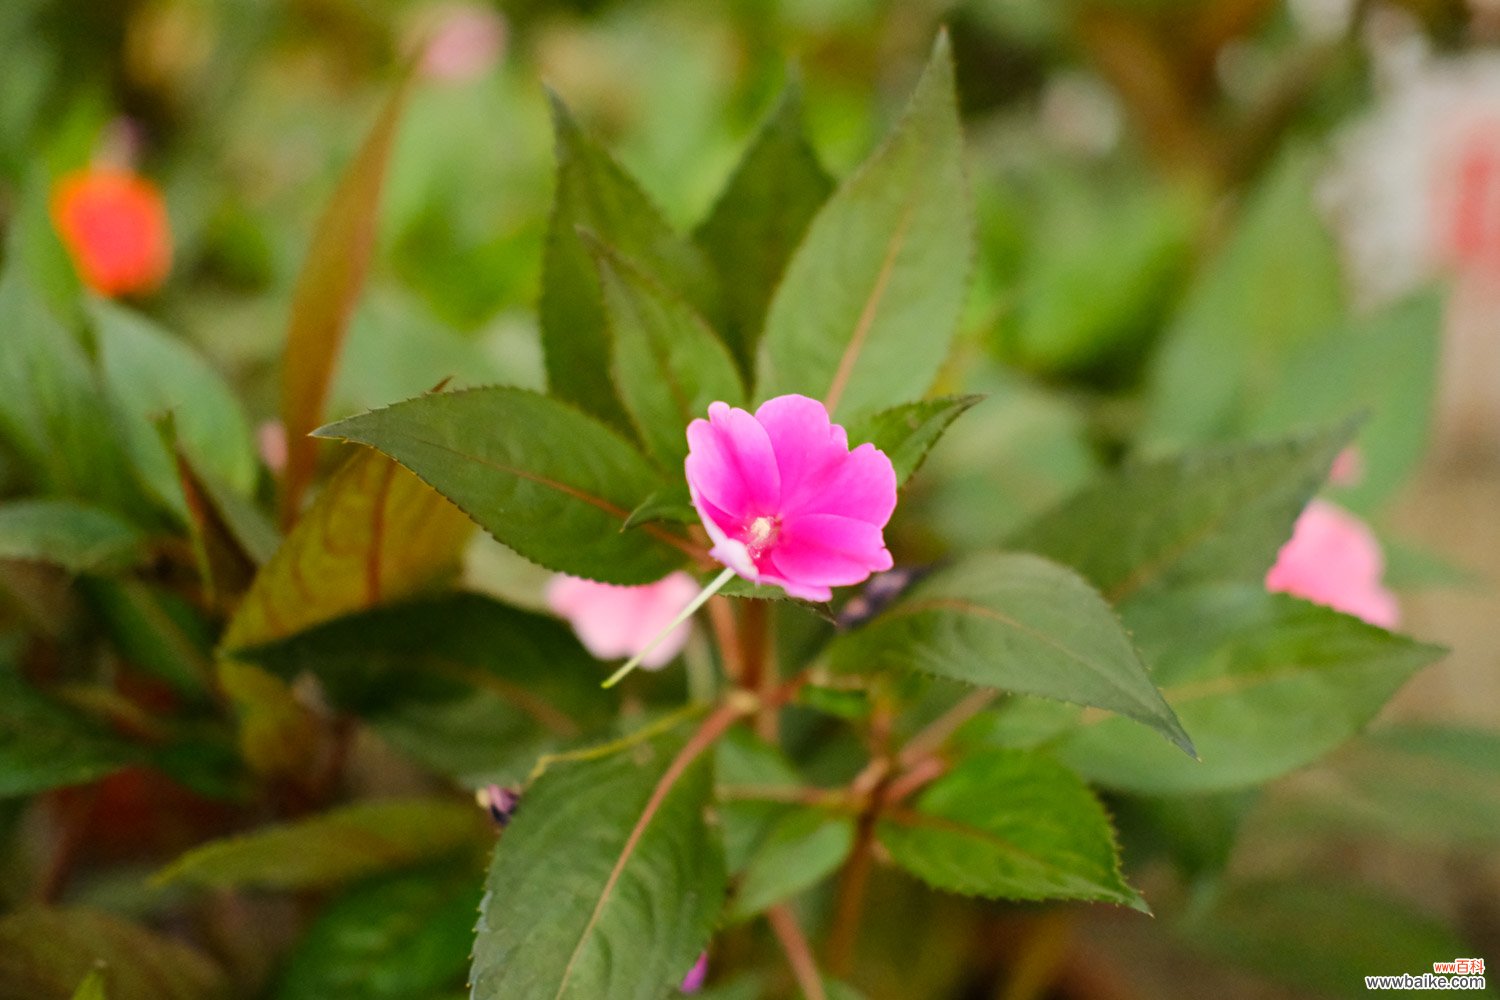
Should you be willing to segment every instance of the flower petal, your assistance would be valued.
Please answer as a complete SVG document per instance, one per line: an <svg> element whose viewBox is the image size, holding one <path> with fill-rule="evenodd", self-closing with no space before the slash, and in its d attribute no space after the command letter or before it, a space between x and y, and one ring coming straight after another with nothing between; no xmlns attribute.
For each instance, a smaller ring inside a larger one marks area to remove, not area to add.
<svg viewBox="0 0 1500 1000"><path fill-rule="evenodd" d="M873 572L888 570L894 563L884 544L881 527L860 519L824 514L804 514L785 522L771 556L777 573L797 583L820 586L842 586L861 582Z"/></svg>
<svg viewBox="0 0 1500 1000"><path fill-rule="evenodd" d="M691 488L733 519L742 520L764 513L775 513L780 496L780 476L770 441L765 430L750 413L717 401L709 406L709 420L693 420L687 431L690 452L685 461L685 473Z"/></svg>
<svg viewBox="0 0 1500 1000"><path fill-rule="evenodd" d="M897 503L897 483L894 468L889 458L872 444L866 443L847 454L842 461L825 468L819 475L801 485L798 505L784 505L783 515L826 514L853 518L882 528L888 521Z"/></svg>
<svg viewBox="0 0 1500 1000"><path fill-rule="evenodd" d="M805 396L792 394L774 398L762 404L755 413L755 418L765 429L774 451L781 479L780 505L783 512L797 510L809 500L823 482L829 479L848 456L847 434L843 427L833 424L823 403Z"/></svg>

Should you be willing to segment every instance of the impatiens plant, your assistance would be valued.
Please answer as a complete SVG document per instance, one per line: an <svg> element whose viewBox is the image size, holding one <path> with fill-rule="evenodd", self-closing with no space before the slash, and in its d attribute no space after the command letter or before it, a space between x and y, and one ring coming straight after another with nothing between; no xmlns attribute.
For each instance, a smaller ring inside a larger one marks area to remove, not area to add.
<svg viewBox="0 0 1500 1000"><path fill-rule="evenodd" d="M1203 823L1233 836L1239 801L1353 738L1438 649L1389 632L1398 619L1375 536L1355 516L1316 498L1362 424L1348 413L1320 413L1291 432L1274 407L1243 416L1180 373L1213 350L1193 338L1209 306L1192 305L1177 328L1143 419L1151 446L1044 509L1012 519L1007 463L985 456L996 486L966 500L980 545L958 543L941 511L962 484L937 457L965 427L991 433L1006 419L952 363L979 247L947 35L941 35L900 119L884 142L836 186L803 137L796 92L777 105L706 218L690 235L673 229L626 172L555 97L556 189L546 234L538 315L547 391L470 380L462 370L425 393L329 422L331 386L375 247L376 217L390 152L412 81L399 85L323 215L292 299L278 423L257 447L235 396L183 342L113 302L70 299L69 320L55 318L46 257L14 238L0 283L0 429L28 496L0 504L0 564L27 614L55 599L64 610L0 641L0 797L39 797L74 839L48 862L38 904L56 902L96 824L155 831L145 817L171 813L144 856L176 855L147 875L142 913L191 906L208 914L203 939L262 934L286 956L237 987L218 960L105 911L109 885L71 907L32 905L0 920L0 997L660 998L857 995L853 986L913 965L926 928L903 926L901 942L866 937L882 882L1002 903L1089 902L1149 913L1157 901L1121 862L1125 838L1173 846ZM1171 452L1185 416L1173 395L1277 434ZM57 209L63 236L94 291L145 288L99 278L78 242L93 233L70 187ZM350 757L375 759L403 797L361 797Z"/></svg>

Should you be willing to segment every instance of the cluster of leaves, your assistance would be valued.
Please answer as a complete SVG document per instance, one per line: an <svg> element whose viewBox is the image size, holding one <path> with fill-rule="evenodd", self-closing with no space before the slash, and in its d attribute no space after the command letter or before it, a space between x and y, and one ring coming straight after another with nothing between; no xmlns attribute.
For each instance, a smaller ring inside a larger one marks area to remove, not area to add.
<svg viewBox="0 0 1500 1000"><path fill-rule="evenodd" d="M407 88L398 89L347 173L316 234L292 309L281 418L288 434L286 470L273 477L260 467L236 398L210 367L144 317L48 279L48 258L15 231L0 284L0 432L30 493L0 506L4 585L32 619L0 645L0 793L7 801L49 795L83 842L103 802L114 824L179 806L159 775L191 791L180 814L189 844L132 903L145 914L206 906L218 889L269 906L287 899L317 902L316 915L275 972L250 988L277 997L657 997L668 995L715 936L765 917L809 997L854 995L824 979L798 925L810 916L827 925L827 967L850 973L866 878L877 857L937 890L990 899L1099 901L1147 909L1125 874L1105 794L1123 821L1182 858L1215 854L1200 841L1180 849L1172 837L1350 740L1435 649L1262 587L1279 545L1355 430L1341 412L1307 413L1292 379L1285 400L1241 412L1230 404L1264 395L1212 383L1205 371L1253 382L1279 360L1225 355L1264 339L1239 337L1236 323L1258 322L1242 276L1302 186L1274 178L1217 271L1210 272L1166 336L1147 441L1154 447L1249 430L1282 433L1312 417L1323 429L1124 464L1042 515L917 566L894 601L790 602L747 587L716 600L708 684L687 700L679 675L632 679L625 698L598 690L602 674L565 625L461 586L456 569L477 525L513 551L547 569L622 585L711 568L686 501L683 427L718 399L741 405L793 391L823 399L854 441L874 441L908 482L950 427L984 425L988 403L967 394L928 398L950 355L977 252L950 52L942 38L890 138L836 186L803 136L795 92L765 122L706 220L686 236L674 230L614 159L554 101L558 181L542 258L540 316L550 393L505 387L433 392L331 424L317 432L351 447L304 503L330 450L309 436L326 417L326 397L369 260L380 188ZM0 916L0 997L197 997L231 994L222 957L81 901ZM412 766L426 795L398 800L345 801L340 771L355 732L372 732ZM1255 915L1299 897L1286 887L1256 887L1221 899L1222 920L1199 924L1205 947L1255 950ZM481 810L456 793L499 783L521 786L523 804L497 842ZM900 506L892 532L942 537L922 505ZM1408 972L1437 953L1373 955L1364 971ZM1312 339L1314 351L1375 351L1363 335ZM1390 753L1440 753L1453 737L1388 741ZM1369 813L1394 809L1388 789L1369 787ZM79 845L60 844L51 864L64 876ZM1384 391L1380 365L1368 365L1372 400ZM1331 316L1286 307L1311 329ZM1319 295L1326 274L1292 268ZM1387 320L1392 342L1414 325ZM1333 924L1342 910L1306 904Z"/></svg>

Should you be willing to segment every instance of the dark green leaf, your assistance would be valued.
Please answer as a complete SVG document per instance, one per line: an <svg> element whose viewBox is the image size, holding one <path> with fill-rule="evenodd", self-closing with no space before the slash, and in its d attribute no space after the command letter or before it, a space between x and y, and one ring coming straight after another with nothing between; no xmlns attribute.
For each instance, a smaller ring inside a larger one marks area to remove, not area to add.
<svg viewBox="0 0 1500 1000"><path fill-rule="evenodd" d="M120 655L133 667L167 682L176 690L190 696L205 696L212 680L212 654L215 628L195 606L171 591L134 579L94 579L83 581L82 588L89 598L91 612L98 616Z"/></svg>
<svg viewBox="0 0 1500 1000"><path fill-rule="evenodd" d="M96 968L102 969L109 1000L217 1000L232 994L224 972L198 951L109 914L78 908L57 909L27 908L0 918L0 1000L68 1000L85 977Z"/></svg>
<svg viewBox="0 0 1500 1000"><path fill-rule="evenodd" d="M807 809L793 809L782 816L760 841L739 881L729 912L730 919L748 919L818 883L837 869L848 855L854 841L854 822L851 816L833 816Z"/></svg>
<svg viewBox="0 0 1500 1000"><path fill-rule="evenodd" d="M620 529L632 510L664 483L633 447L602 425L562 402L523 390L495 387L425 396L351 418L323 429L321 434L367 444L382 451L416 473L463 510L501 542L548 568L617 584L642 584L657 580L683 564L682 554L665 540L673 537L651 525L623 534Z"/></svg>
<svg viewBox="0 0 1500 1000"><path fill-rule="evenodd" d="M0 559L38 561L56 564L73 573L108 572L125 568L138 561L143 553L144 536L136 529L110 512L70 500L43 500L19 500L0 505Z"/></svg>
<svg viewBox="0 0 1500 1000"><path fill-rule="evenodd" d="M971 266L974 223L963 167L963 144L956 103L950 47L946 34L941 35L903 118L890 138L822 207L788 266L770 307L759 359L756 394L760 399L794 391L826 401L831 412L857 416L888 404L893 399L918 398L928 389L946 355L965 298Z"/></svg>
<svg viewBox="0 0 1500 1000"><path fill-rule="evenodd" d="M524 805L498 844L479 923L471 978L474 1000L518 997L657 1000L680 980L706 945L723 901L725 876L722 849L705 820L712 784L712 756L702 756L665 787L670 763L683 744L681 737L670 732L611 753L582 754L552 763L526 791Z"/></svg>
<svg viewBox="0 0 1500 1000"><path fill-rule="evenodd" d="M100 729L96 724L50 699L22 680L11 666L0 664L0 798L29 795L55 788L91 782L140 759L140 752Z"/></svg>
<svg viewBox="0 0 1500 1000"><path fill-rule="evenodd" d="M881 669L914 669L968 683L1108 709L1150 726L1191 755L1192 743L1156 688L1112 609L1082 579L1067 569L1027 554L976 554L917 583L894 605L863 627L835 638L827 653L835 669L864 672Z"/></svg>
<svg viewBox="0 0 1500 1000"><path fill-rule="evenodd" d="M591 236L584 241L596 263L612 345L612 375L621 400L649 454L668 470L678 471L687 453L686 427L693 419L706 416L709 405L718 400L741 406L745 393L733 361L724 345L693 307L637 266Z"/></svg>
<svg viewBox="0 0 1500 1000"><path fill-rule="evenodd" d="M89 302L89 312L95 330L105 391L119 417L137 474L153 495L184 519L188 514L173 457L164 445L156 422L170 414L179 445L199 470L240 494L249 493L255 484L257 465L249 424L234 394L218 373L184 343L165 333L144 317L112 303L96 299Z"/></svg>
<svg viewBox="0 0 1500 1000"><path fill-rule="evenodd" d="M290 681L305 671L318 677L329 700L337 709L372 717L409 703L453 701L482 689L512 703L544 729L562 736L580 735L580 718L589 725L603 722L617 702L598 686L602 676L598 662L581 647L567 626L553 618L516 610L481 595L460 593L356 613L330 621L272 644L232 652L235 659L255 663Z"/></svg>
<svg viewBox="0 0 1500 1000"><path fill-rule="evenodd" d="M896 471L898 485L904 484L921 465L927 454L951 424L968 409L982 400L982 395L945 397L901 405L880 411L852 422L848 429L851 446L866 442L872 443L890 458Z"/></svg>
<svg viewBox="0 0 1500 1000"><path fill-rule="evenodd" d="M1038 754L994 749L968 758L921 793L913 806L887 810L877 828L878 837L900 866L937 888L966 894L1015 899L1076 899L1115 902L1144 910L1144 902L1122 879L1109 818L1084 784L1065 768Z"/></svg>
<svg viewBox="0 0 1500 1000"><path fill-rule="evenodd" d="M623 169L582 130L559 98L552 96L556 138L557 178L555 199L544 251L542 289L539 311L549 386L553 395L577 405L621 430L630 427L610 378L610 351L596 267L577 230L589 230L620 252L645 265L650 271L700 309L712 304L712 277L698 249L672 231L660 213Z"/></svg>
<svg viewBox="0 0 1500 1000"><path fill-rule="evenodd" d="M1151 794L1201 793L1252 786L1312 762L1355 735L1415 671L1441 657L1443 650L1392 634L1336 612L1250 585L1194 589L1162 596L1129 609L1126 620L1152 669L1152 676L1195 739L1202 761L1186 761L1114 719L1096 719L1064 738L1055 748L1060 757L1094 783Z"/></svg>
<svg viewBox="0 0 1500 1000"><path fill-rule="evenodd" d="M623 531L643 524L660 521L668 521L687 524L697 524L701 519L692 504L685 478L663 487L653 493L632 510L622 526Z"/></svg>
<svg viewBox="0 0 1500 1000"><path fill-rule="evenodd" d="M1010 546L1038 553L1077 569L1116 604L1149 589L1200 581L1262 579L1290 534L1295 519L1326 478L1333 459L1350 438L1354 426L1346 424L1332 430L1271 444L1235 446L1127 466L1042 516L1010 540Z"/></svg>
<svg viewBox="0 0 1500 1000"><path fill-rule="evenodd" d="M208 843L188 852L153 877L157 885L185 884L209 888L249 887L293 889L333 886L374 873L474 850L489 836L488 821L472 803L434 799L364 801L304 819Z"/></svg>
<svg viewBox="0 0 1500 1000"><path fill-rule="evenodd" d="M787 264L817 210L834 187L804 135L799 87L790 84L746 151L711 213L694 234L717 270L723 290L727 340L743 371L751 371L769 302Z"/></svg>
<svg viewBox="0 0 1500 1000"><path fill-rule="evenodd" d="M1259 881L1239 886L1215 903L1212 911L1176 928L1190 943L1222 959L1324 996L1359 998L1368 997L1364 976L1431 973L1433 963L1475 954L1442 923L1399 900L1359 887L1298 879L1294 881Z"/></svg>
<svg viewBox="0 0 1500 1000"><path fill-rule="evenodd" d="M91 365L81 345L36 296L14 260L0 274L0 439L8 440L48 492L97 500L112 508L129 504L137 495L130 487L125 463Z"/></svg>
<svg viewBox="0 0 1500 1000"><path fill-rule="evenodd" d="M333 901L303 935L292 954L273 995L278 1000L422 1000L464 981L480 893L471 873L465 868L453 872L424 870L356 886Z"/></svg>

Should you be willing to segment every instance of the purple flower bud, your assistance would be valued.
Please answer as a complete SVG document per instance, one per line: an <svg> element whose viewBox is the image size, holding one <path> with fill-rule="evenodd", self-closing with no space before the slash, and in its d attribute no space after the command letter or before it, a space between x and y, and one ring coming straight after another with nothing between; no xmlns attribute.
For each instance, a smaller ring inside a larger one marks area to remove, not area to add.
<svg viewBox="0 0 1500 1000"><path fill-rule="evenodd" d="M700 956L681 982L680 991L685 994L697 993L703 986L707 976L708 966L708 955L705 950Z"/></svg>
<svg viewBox="0 0 1500 1000"><path fill-rule="evenodd" d="M480 806L488 811L497 828L502 830L507 827L519 805L520 796L518 791L502 787L495 784L491 784L478 790L475 797Z"/></svg>

